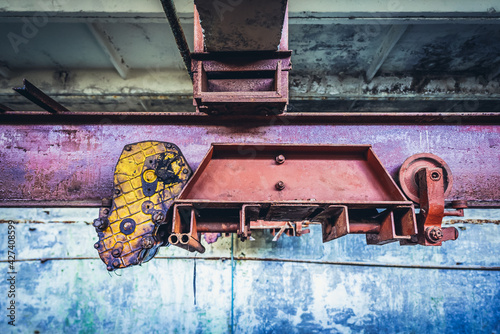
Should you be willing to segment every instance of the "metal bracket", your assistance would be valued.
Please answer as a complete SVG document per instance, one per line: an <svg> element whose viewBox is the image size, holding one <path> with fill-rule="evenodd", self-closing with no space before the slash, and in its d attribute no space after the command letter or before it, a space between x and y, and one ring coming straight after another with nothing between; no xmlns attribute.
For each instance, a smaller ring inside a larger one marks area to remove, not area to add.
<svg viewBox="0 0 500 334"><path fill-rule="evenodd" d="M422 153L413 156L407 159L403 164L400 170L400 179L401 185L407 196L419 204L420 210L417 216L417 224L418 234L409 241L401 242L407 245L418 244L428 246L440 246L445 241L458 239L458 230L454 227L442 227L442 221L444 216L463 216L463 209L467 207L467 201L456 201L451 205L458 210L454 211L445 211L445 196L450 193L452 184L452 178L451 171L447 164L440 158L434 155L426 153Z"/></svg>
<svg viewBox="0 0 500 334"><path fill-rule="evenodd" d="M195 52L191 53L192 60L191 71L193 75L193 104L197 107L197 111L215 115L220 114L251 114L264 115L279 114L284 111L288 103L288 79L291 68L291 53L288 49L288 8L285 9L279 50L254 50L233 52L229 51L219 52L207 52L197 7L195 4L194 13L194 38Z"/></svg>
<svg viewBox="0 0 500 334"><path fill-rule="evenodd" d="M253 145L213 144L200 166L175 202L172 244L179 245L177 234L184 233L200 241L195 232L236 233L242 241L250 239L253 229L270 229L276 241L283 235L300 236L310 231L304 227L314 224L322 224L324 243L351 233L367 233L367 243L380 245L396 241L409 240L417 234L416 221L413 204L407 200L382 165L369 145L311 145L267 144ZM252 154L245 158L247 152Z"/></svg>

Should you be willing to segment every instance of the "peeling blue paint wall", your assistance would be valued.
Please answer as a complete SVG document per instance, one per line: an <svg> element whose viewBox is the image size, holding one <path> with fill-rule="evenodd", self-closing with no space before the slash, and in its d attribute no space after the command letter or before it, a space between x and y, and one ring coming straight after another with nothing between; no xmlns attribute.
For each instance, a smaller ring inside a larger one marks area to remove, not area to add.
<svg viewBox="0 0 500 334"><path fill-rule="evenodd" d="M0 324L0 333L50 333L61 332L84 333L140 332L153 333L224 333L233 331L237 333L402 333L500 333L500 271L470 269L480 266L500 267L500 226L492 223L478 224L459 224L460 236L457 241L445 243L443 247L401 247L395 244L380 246L366 246L363 235L350 235L323 245L319 226L312 227L312 233L299 238L283 237L276 243L268 232L253 233L257 241L241 243L229 237L207 247L207 252L192 259L177 259L173 258L193 255L175 247L163 248L158 256L148 263L113 274L108 273L93 248L96 237L90 222L98 214L96 209L33 209L27 210L1 209L0 219L36 220L42 223L24 221L16 225L16 253L21 262L16 262L17 275L16 290L16 327L8 326L6 314L8 284L5 277L0 284L0 304L4 314ZM468 210L469 218L498 219L498 210ZM0 225L1 259L7 259L7 224ZM452 266L464 269L430 269L393 266L397 264L423 266ZM5 261L0 264L0 271L6 278L8 269ZM302 262L266 261L272 258L298 260ZM306 261L330 261L338 264L310 263ZM231 249L236 260L231 262ZM361 267L350 262L363 262Z"/></svg>

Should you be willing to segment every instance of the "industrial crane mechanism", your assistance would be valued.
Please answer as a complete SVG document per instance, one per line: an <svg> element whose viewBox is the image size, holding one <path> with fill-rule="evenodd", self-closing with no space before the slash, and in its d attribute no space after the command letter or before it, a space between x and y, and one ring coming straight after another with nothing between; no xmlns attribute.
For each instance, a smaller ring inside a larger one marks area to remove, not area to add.
<svg viewBox="0 0 500 334"><path fill-rule="evenodd" d="M439 246L445 241L457 239L458 231L453 227L441 228L444 215L462 216L467 203L459 200L452 203L453 210L445 210L445 198L452 189L452 174L446 163L437 156L427 153L412 156L402 164L399 174L400 189L369 145L218 144L213 144L194 174L178 146L172 143L153 141L125 145L115 170L113 198L100 209L100 217L93 222L99 238L94 245L109 271L140 264L150 260L161 246L174 245L190 251L203 253L205 249L201 242L201 233L235 233L243 241L251 238L252 230L270 229L277 239L283 234L298 236L309 232L307 226L321 223L323 243L351 233L364 233L368 244L380 245L396 241L403 245ZM216 117L221 114L246 115L276 115L286 112L289 99L288 84L292 53L288 48L288 9L286 0L274 1L261 0L240 2L225 17L209 0L194 0L194 53L190 52L172 2L161 0L188 71L193 81L193 103L197 111ZM415 213L415 204L420 207Z"/></svg>
<svg viewBox="0 0 500 334"><path fill-rule="evenodd" d="M300 236L309 232L307 226L321 223L323 243L351 233L366 234L367 244L380 245L396 241L403 245L439 246L445 241L458 239L456 227L441 227L443 216L463 216L463 210L468 204L464 201L454 201L452 205L455 210L445 210L445 197L452 189L452 175L448 165L437 156L427 153L414 155L403 163L399 172L400 188L380 162L370 145L217 144L213 144L194 174L179 148L173 143L146 141L125 146L116 166L114 177L114 192L111 201L103 206L93 224L100 239L94 245L109 271L140 264L150 260L161 246L174 245L190 251L203 253L205 249L201 241L201 233L235 233L242 241L250 239L253 230L270 229L277 240L282 234ZM420 209L415 213L416 203Z"/></svg>

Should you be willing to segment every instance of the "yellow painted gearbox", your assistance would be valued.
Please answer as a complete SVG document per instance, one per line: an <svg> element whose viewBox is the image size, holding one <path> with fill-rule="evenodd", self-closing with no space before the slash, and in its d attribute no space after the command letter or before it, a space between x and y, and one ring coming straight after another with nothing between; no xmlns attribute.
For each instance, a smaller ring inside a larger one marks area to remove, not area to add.
<svg viewBox="0 0 500 334"><path fill-rule="evenodd" d="M114 178L114 191L111 209L102 208L98 219L93 221L100 240L94 245L109 271L143 263L149 260L156 254L158 247L165 243L164 229L168 210L174 200L178 196L191 175L192 171L178 147L171 143L152 141L147 141L138 143L126 145L123 150L115 169Z"/></svg>

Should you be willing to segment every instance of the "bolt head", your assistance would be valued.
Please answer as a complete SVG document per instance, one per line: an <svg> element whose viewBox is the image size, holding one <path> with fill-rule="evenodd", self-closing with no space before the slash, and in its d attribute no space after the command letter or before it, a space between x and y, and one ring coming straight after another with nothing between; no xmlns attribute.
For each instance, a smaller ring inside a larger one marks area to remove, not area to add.
<svg viewBox="0 0 500 334"><path fill-rule="evenodd" d="M106 220L105 220L101 218L96 218L98 219L94 219L93 224L93 226L97 229L102 230L106 229L108 224L107 224Z"/></svg>
<svg viewBox="0 0 500 334"><path fill-rule="evenodd" d="M144 236L141 243L142 244L142 248L147 249L149 249L153 247L155 242L153 238L150 236Z"/></svg>
<svg viewBox="0 0 500 334"><path fill-rule="evenodd" d="M101 246L100 245L98 242L94 244L94 248L97 249Z"/></svg>
<svg viewBox="0 0 500 334"><path fill-rule="evenodd" d="M281 154L277 156L276 156L275 160L277 164L283 164L285 162L285 158L283 154L282 156Z"/></svg>
<svg viewBox="0 0 500 334"><path fill-rule="evenodd" d="M119 257L121 253L119 249L113 249L112 251L112 255L115 257Z"/></svg>
<svg viewBox="0 0 500 334"><path fill-rule="evenodd" d="M129 222L127 222L123 225L123 229L126 231L130 231L133 228L133 224Z"/></svg>
<svg viewBox="0 0 500 334"><path fill-rule="evenodd" d="M432 172L431 173L430 177L433 181L437 181L441 179L441 173L437 172L438 171L434 171Z"/></svg>
<svg viewBox="0 0 500 334"><path fill-rule="evenodd" d="M115 189L114 192L115 195L119 195L121 193L120 189Z"/></svg>
<svg viewBox="0 0 500 334"><path fill-rule="evenodd" d="M441 228L437 227L431 227L426 229L426 236L429 241L435 243L440 241L443 237L443 233Z"/></svg>
<svg viewBox="0 0 500 334"><path fill-rule="evenodd" d="M280 181L276 183L275 186L276 189L281 191L282 190L285 188L285 185L283 181Z"/></svg>
<svg viewBox="0 0 500 334"><path fill-rule="evenodd" d="M132 149L133 148L129 145L127 145L124 147L125 151L131 151Z"/></svg>
<svg viewBox="0 0 500 334"><path fill-rule="evenodd" d="M163 211L156 211L153 215L153 220L155 223L159 223L164 222L164 221L166 217Z"/></svg>
<svg viewBox="0 0 500 334"><path fill-rule="evenodd" d="M115 268L120 266L120 261L118 260L114 260L112 264Z"/></svg>

